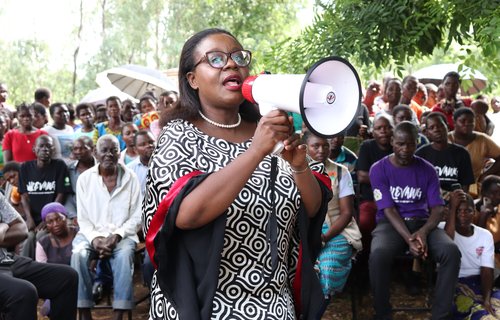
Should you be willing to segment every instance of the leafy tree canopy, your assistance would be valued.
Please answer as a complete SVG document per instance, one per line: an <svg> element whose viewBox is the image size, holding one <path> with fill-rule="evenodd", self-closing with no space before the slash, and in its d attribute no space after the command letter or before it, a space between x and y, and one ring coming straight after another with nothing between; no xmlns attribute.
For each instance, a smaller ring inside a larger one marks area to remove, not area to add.
<svg viewBox="0 0 500 320"><path fill-rule="evenodd" d="M303 72L316 61L325 56L335 55L347 58L364 70L398 69L398 73L402 75L402 70L423 58L428 57L438 49L448 51L454 43L467 49L457 56L459 62L483 69L497 70L500 66L500 0L415 0L337 0L333 1L317 1L318 10L313 24L305 29L299 37L289 39L276 45L266 55L265 64L275 72ZM494 72L492 82L498 83L498 74Z"/></svg>

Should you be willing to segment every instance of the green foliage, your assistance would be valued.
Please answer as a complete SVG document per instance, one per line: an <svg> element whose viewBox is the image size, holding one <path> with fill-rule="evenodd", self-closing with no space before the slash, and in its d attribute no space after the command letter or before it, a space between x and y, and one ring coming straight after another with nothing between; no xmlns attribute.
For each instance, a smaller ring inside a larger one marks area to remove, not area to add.
<svg viewBox="0 0 500 320"><path fill-rule="evenodd" d="M71 89L71 71L54 71L48 63L49 50L46 44L31 39L26 41L18 41L11 43L0 42L0 49L2 53L2 60L9 62L0 64L0 68L1 82L5 82L8 86L10 97L8 102L15 105L23 101L30 103L33 101L33 96L35 89L42 86L51 88L54 96L60 101L70 101Z"/></svg>
<svg viewBox="0 0 500 320"><path fill-rule="evenodd" d="M177 67L180 51L187 38L196 32L209 27L219 27L231 31L242 43L246 47L255 52L254 61L259 61L261 53L270 50L271 44L280 40L297 25L296 13L302 6L302 0L282 0L277 3L264 0L226 0L208 1L194 0L189 2L182 0L171 0L167 3L161 0L106 0L104 16L107 22L99 50L84 67L86 77L79 82L79 92L87 90L95 86L94 80L97 73L108 68L129 63L147 65L151 65L151 61L155 61L156 68L162 70Z"/></svg>
<svg viewBox="0 0 500 320"><path fill-rule="evenodd" d="M277 2L264 0L212 0L204 1L196 0L188 2L181 0L171 0L169 4L169 11L166 26L169 31L167 40L168 45L164 46L168 56L168 67L176 67L182 46L186 39L194 33L210 27L216 27L226 29L236 36L245 47L253 51L254 68L258 68L262 55L266 52L271 50L271 46L282 41L288 36L297 33L296 27L298 23L296 15L299 9L303 8L304 0L282 0Z"/></svg>
<svg viewBox="0 0 500 320"><path fill-rule="evenodd" d="M375 77L380 79L385 71L390 71L401 77L423 66L434 63L457 62L479 69L488 77L491 92L499 81L500 53L500 0L315 0L315 15L313 24L303 30L299 30L298 12L308 0L190 0L100 0L92 2L83 1L83 39L81 44L77 34L79 20L75 18L74 25L64 27L74 31L74 38L66 46L72 54L78 46L85 52L85 41L90 41L97 51L79 55L75 97L72 92L72 56L62 57L56 62L49 62L50 50L46 44L32 40L0 43L4 63L0 67L0 81L6 82L9 87L11 104L32 100L33 91L42 85L52 89L56 100L77 102L87 91L96 87L95 78L97 73L109 68L129 63L147 65L163 70L177 66L182 45L191 34L209 27L220 27L228 30L236 36L245 47L253 51L253 72L268 70L274 73L303 73L315 62L324 57L335 55L347 58L357 69L364 80ZM8 13L0 7L0 17Z"/></svg>
<svg viewBox="0 0 500 320"><path fill-rule="evenodd" d="M408 73L407 67L419 62L422 58L431 56L435 49L441 48L447 51L454 51L449 47L455 43L464 46L469 45L475 48L458 57L457 61L476 68L496 70L500 67L500 27L500 0L415 0L331 0L317 3L319 9L312 26L305 29L299 37L290 39L274 47L265 57L265 65L274 72L302 72L313 63L323 57L334 55L346 58L370 75L389 69L400 77ZM492 77L498 79L498 75Z"/></svg>

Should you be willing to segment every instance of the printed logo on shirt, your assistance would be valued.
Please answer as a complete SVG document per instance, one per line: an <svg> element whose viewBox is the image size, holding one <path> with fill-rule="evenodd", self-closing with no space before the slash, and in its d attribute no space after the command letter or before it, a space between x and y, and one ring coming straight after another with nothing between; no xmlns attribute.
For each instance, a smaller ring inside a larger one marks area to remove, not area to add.
<svg viewBox="0 0 500 320"><path fill-rule="evenodd" d="M421 188L417 188L408 186L403 187L397 186L396 187L390 186L390 190L392 199L397 203L412 203L416 201L414 200L420 200L422 195L422 191Z"/></svg>
<svg viewBox="0 0 500 320"><path fill-rule="evenodd" d="M458 177L458 168L456 167L449 167L445 165L444 167L435 166L436 171L439 177L443 180L451 180L449 179ZM457 179L450 179L452 180L456 180Z"/></svg>
<svg viewBox="0 0 500 320"><path fill-rule="evenodd" d="M373 192L374 200L377 201L381 200L382 198L382 194L380 190L378 189L374 189Z"/></svg>
<svg viewBox="0 0 500 320"><path fill-rule="evenodd" d="M480 258L481 257L484 250L484 246L481 246L477 248L476 249L477 258Z"/></svg>
<svg viewBox="0 0 500 320"><path fill-rule="evenodd" d="M40 194L53 193L56 189L56 182L54 181L45 181L41 182L37 181L29 181L26 187L28 192L34 194Z"/></svg>

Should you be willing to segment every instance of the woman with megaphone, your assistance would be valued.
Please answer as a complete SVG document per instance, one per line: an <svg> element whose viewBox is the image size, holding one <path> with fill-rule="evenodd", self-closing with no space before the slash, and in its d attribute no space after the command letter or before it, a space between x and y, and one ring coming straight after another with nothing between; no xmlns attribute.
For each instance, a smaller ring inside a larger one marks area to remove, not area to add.
<svg viewBox="0 0 500 320"><path fill-rule="evenodd" d="M248 76L251 53L243 48L233 35L221 29L207 29L192 36L183 46L179 67L179 96L178 107L171 110L166 116L168 123L158 138L158 143L150 162L147 196L143 205L147 249L156 270L152 285L152 298L150 318L191 320L202 319L314 319L322 303L321 285L312 267L321 244L321 228L331 193L327 187L328 179L321 164L308 162L305 145L301 145L298 136L294 134L291 120L284 111L273 110L261 118L255 105L245 101L241 92L242 81ZM271 154L276 143L282 141L285 147L279 157Z"/></svg>

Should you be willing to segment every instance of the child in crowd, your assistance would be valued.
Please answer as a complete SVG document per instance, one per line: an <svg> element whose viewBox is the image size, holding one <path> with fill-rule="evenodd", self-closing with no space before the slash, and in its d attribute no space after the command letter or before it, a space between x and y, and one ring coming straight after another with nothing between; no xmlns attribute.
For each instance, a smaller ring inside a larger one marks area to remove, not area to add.
<svg viewBox="0 0 500 320"><path fill-rule="evenodd" d="M135 147L134 136L138 131L138 127L133 123L125 123L122 128L121 134L126 146L124 150L121 151L120 155L119 162L125 165L135 160L138 156Z"/></svg>
<svg viewBox="0 0 500 320"><path fill-rule="evenodd" d="M147 93L141 97L140 102L140 113L134 117L134 122L140 129L144 129L149 130L150 126L152 122L159 119L158 113L156 109L156 100L151 94Z"/></svg>
<svg viewBox="0 0 500 320"><path fill-rule="evenodd" d="M33 126L36 128L40 129L46 126L48 122L47 110L46 109L44 105L38 102L34 102L32 105L33 112Z"/></svg>
<svg viewBox="0 0 500 320"><path fill-rule="evenodd" d="M74 131L81 127L81 124L76 122L75 122L77 118L76 115L75 107L72 103L68 103L67 106L69 114L68 121L68 123L67 124L73 128L73 132Z"/></svg>
<svg viewBox="0 0 500 320"><path fill-rule="evenodd" d="M49 111L51 116L53 120L53 124L45 127L44 130L56 140L56 150L60 150L60 154L62 158L66 161L70 159L71 153L72 144L74 139L74 131L72 127L68 125L69 117L69 111L67 105L63 103L54 103L49 107ZM60 156L56 152L56 157Z"/></svg>
<svg viewBox="0 0 500 320"><path fill-rule="evenodd" d="M82 103L76 106L76 114L81 123L81 127L75 130L74 137L75 139L83 135L88 137L93 138L96 130L94 126L94 122L95 110L93 105L89 103Z"/></svg>
<svg viewBox="0 0 500 320"><path fill-rule="evenodd" d="M471 196L458 189L451 194L450 211L444 228L447 233L454 241L461 253L461 261L459 277L455 295L453 319L498 319L500 315L500 291L493 288L494 272L494 254L495 248L492 234L487 230L473 224L474 214L474 202Z"/></svg>
<svg viewBox="0 0 500 320"><path fill-rule="evenodd" d="M122 102L122 114L121 114L123 122L132 122L134 118L138 113L139 115L139 111L135 103L129 99L127 99Z"/></svg>
<svg viewBox="0 0 500 320"><path fill-rule="evenodd" d="M157 106L157 110L159 119L152 121L150 125L150 130L153 134L156 139L163 128L162 114L167 110L175 107L178 99L178 93L175 91L164 91L160 96Z"/></svg>
<svg viewBox="0 0 500 320"><path fill-rule="evenodd" d="M95 109L96 109L95 114L95 124L97 124L105 122L108 120L107 114L107 110L105 105L103 104L98 104Z"/></svg>

